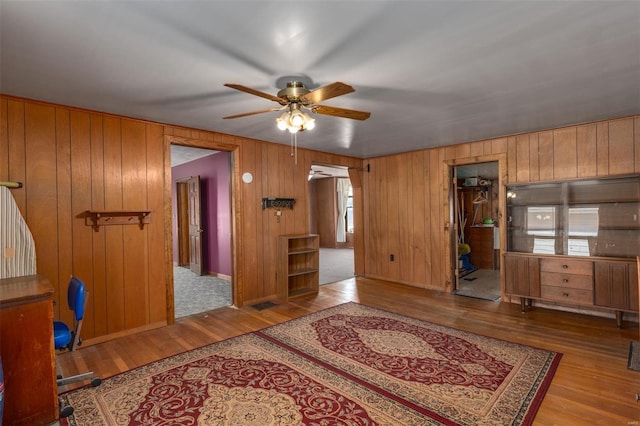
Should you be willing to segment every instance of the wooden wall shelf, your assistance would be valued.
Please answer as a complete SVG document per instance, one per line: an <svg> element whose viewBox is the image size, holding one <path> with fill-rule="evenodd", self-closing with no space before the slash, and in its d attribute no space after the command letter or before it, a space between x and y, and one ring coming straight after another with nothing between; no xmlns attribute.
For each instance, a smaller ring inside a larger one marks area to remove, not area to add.
<svg viewBox="0 0 640 426"><path fill-rule="evenodd" d="M150 215L151 211L125 210L121 211L100 211L86 210L85 224L93 227L96 232L99 231L99 226L138 224L142 230L145 224L151 223Z"/></svg>

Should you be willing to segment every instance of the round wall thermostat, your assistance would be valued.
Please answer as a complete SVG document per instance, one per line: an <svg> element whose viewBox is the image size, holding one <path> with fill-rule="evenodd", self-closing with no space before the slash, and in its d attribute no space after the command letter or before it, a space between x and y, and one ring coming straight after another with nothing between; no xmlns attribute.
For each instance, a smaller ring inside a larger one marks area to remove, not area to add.
<svg viewBox="0 0 640 426"><path fill-rule="evenodd" d="M245 172L244 174L243 172L242 178L243 182L247 183L251 183L253 181L253 177L251 173L249 172Z"/></svg>

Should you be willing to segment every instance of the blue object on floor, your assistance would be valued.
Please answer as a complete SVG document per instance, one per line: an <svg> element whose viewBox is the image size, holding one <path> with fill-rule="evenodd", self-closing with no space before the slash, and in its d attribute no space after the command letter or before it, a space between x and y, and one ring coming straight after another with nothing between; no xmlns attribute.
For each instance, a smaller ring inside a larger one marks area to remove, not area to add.
<svg viewBox="0 0 640 426"><path fill-rule="evenodd" d="M470 253L466 253L468 254L461 255L459 256L462 261L464 269L467 270L472 271L476 269L470 262L469 259Z"/></svg>

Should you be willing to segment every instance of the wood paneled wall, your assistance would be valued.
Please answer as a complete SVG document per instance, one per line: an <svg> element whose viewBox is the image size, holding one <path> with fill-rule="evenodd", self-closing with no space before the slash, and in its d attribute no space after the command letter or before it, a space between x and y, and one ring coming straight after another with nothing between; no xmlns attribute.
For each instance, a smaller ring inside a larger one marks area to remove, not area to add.
<svg viewBox="0 0 640 426"><path fill-rule="evenodd" d="M365 201L365 268L367 276L400 282L430 289L451 290L451 256L446 225L449 220L449 185L445 164L464 164L484 161L506 155L507 172L501 183L532 182L640 173L640 116L623 118L505 137L370 159L365 162L371 163L371 172L364 175ZM390 261L390 254L394 254L395 261Z"/></svg>
<svg viewBox="0 0 640 426"><path fill-rule="evenodd" d="M24 188L11 190L36 242L37 270L54 284L56 317L72 325L72 315L66 303L66 291L70 276L74 274L85 281L89 294L89 303L83 327L84 338L116 333L166 321L166 313L164 275L158 266L163 264L165 239L163 225L163 179L155 170L163 161L162 126L58 106L0 97L0 180L22 181ZM147 210L153 210L151 223L142 229L137 226L105 226L96 231L85 224L86 210Z"/></svg>
<svg viewBox="0 0 640 426"><path fill-rule="evenodd" d="M640 172L640 116L626 118L362 160L299 148L297 164L291 157L289 146L143 121L11 97L0 96L0 180L22 181L24 188L11 190L35 238L38 272L47 276L55 287L56 318L72 322L64 297L71 273L85 279L91 295L83 332L84 338L98 340L172 322L166 312L172 312L169 151L171 142L233 152L232 217L235 232L233 266L234 300L237 305L251 304L276 297L277 235L310 232L310 218L307 176L312 163L340 165L359 169L370 163L370 172L359 171L362 186L354 189L356 212L355 258L356 274L396 281L427 288L446 290L451 260L447 242L448 192L446 165L506 155L508 175L502 182L524 182L599 176ZM142 229L133 225L101 227L97 232L85 224L85 210L137 210L152 210L152 221ZM261 210L261 200L265 197L296 198L295 208L276 218L274 209ZM245 172L253 173L254 181L246 185L239 177Z"/></svg>
<svg viewBox="0 0 640 426"><path fill-rule="evenodd" d="M294 163L288 146L252 140L211 132L188 129L11 97L0 96L0 181L23 181L23 188L11 190L33 234L37 252L37 270L51 281L55 290L55 318L71 323L73 318L66 304L66 290L71 273L83 279L91 292L82 334L86 341L97 341L172 322L172 288L170 166L170 143L176 143L231 151L233 158L233 225L236 230L234 245L234 301L239 306L273 298L276 294L276 244L278 234L309 233L308 174L312 162L361 168L361 160L298 148L298 162ZM151 223L142 229L136 225L101 226L97 232L85 224L86 210L152 210ZM261 210L262 197L284 197L297 199L294 210L284 209L279 221L272 209ZM251 172L255 179L250 185L240 179L242 172Z"/></svg>
<svg viewBox="0 0 640 426"><path fill-rule="evenodd" d="M444 275L443 264L443 240L445 236L443 228L443 183L444 177L442 170L445 154L445 149L432 149L376 158L368 160L371 172L364 174L363 187L365 203L365 270L367 276L381 278L426 287L440 287L431 283L439 283ZM394 261L390 260L390 255L394 255Z"/></svg>

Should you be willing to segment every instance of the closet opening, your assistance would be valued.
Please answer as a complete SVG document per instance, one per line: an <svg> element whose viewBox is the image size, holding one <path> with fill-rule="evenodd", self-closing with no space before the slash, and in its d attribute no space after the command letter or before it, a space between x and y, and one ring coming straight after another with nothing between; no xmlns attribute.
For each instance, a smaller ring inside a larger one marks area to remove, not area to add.
<svg viewBox="0 0 640 426"><path fill-rule="evenodd" d="M454 265L453 294L463 296L495 301L501 301L500 270L500 200L499 161L486 162L462 165L452 167L452 196L455 236L455 240L451 248Z"/></svg>

